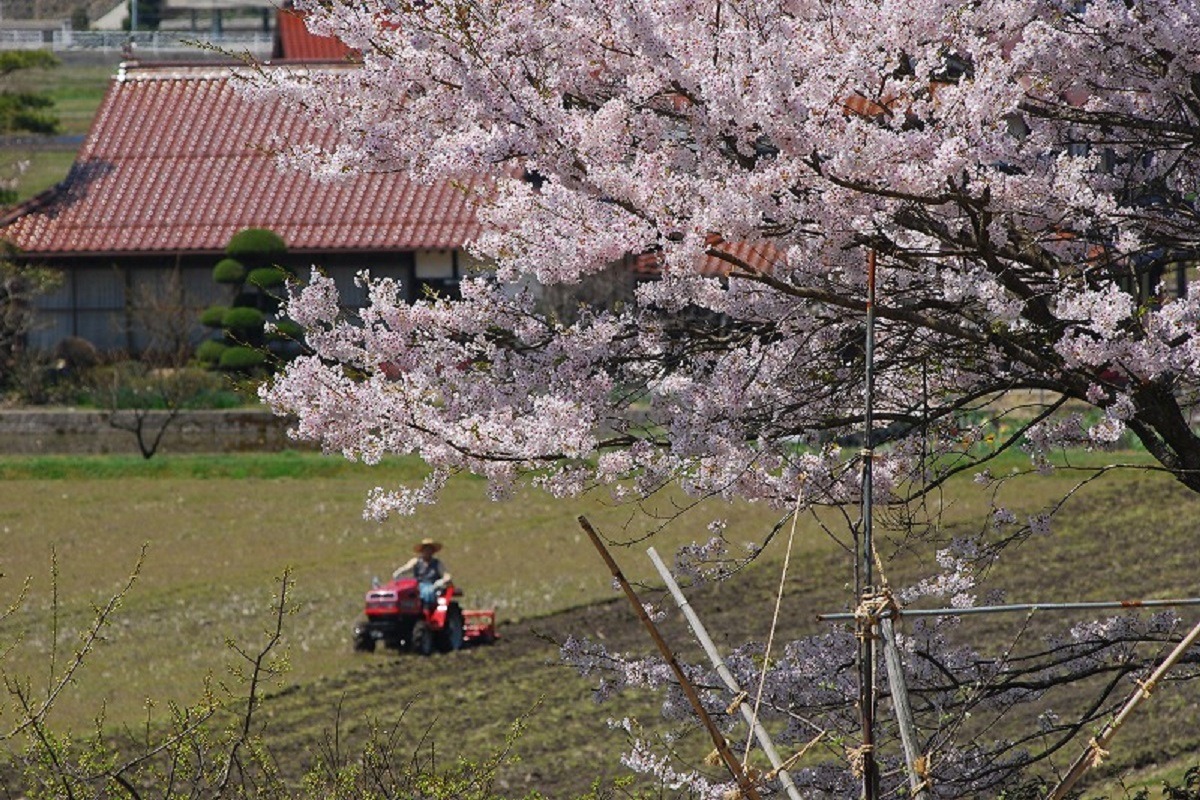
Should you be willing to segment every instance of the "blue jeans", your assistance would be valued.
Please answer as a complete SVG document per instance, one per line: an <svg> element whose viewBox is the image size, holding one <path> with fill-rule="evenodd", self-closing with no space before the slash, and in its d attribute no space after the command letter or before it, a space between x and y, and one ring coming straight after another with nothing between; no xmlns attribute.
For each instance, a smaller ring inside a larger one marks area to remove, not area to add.
<svg viewBox="0 0 1200 800"><path fill-rule="evenodd" d="M423 603L431 605L435 603L437 598L437 590L435 584L430 582L422 582L418 584L420 597Z"/></svg>

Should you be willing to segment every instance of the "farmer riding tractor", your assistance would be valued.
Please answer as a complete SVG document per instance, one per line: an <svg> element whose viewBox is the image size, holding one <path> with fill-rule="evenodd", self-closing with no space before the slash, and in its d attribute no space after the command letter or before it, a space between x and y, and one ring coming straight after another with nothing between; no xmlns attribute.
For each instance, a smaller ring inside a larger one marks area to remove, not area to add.
<svg viewBox="0 0 1200 800"><path fill-rule="evenodd" d="M380 642L393 649L406 649L429 656L435 645L444 652L457 650L469 643L490 643L496 639L495 610L463 610L457 601L463 594L456 589L434 554L442 548L439 543L426 538L413 549L418 555L395 571L392 581L382 586L374 586L366 593L365 618L354 628L354 650L372 653Z"/></svg>

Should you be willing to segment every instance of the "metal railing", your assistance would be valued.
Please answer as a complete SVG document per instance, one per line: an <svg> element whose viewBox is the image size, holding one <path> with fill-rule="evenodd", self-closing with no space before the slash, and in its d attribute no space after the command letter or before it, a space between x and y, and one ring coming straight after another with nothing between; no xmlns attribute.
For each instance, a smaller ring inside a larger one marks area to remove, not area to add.
<svg viewBox="0 0 1200 800"><path fill-rule="evenodd" d="M174 53L199 52L205 47L214 47L236 53L248 52L257 56L269 55L273 45L272 33L239 31L230 31L214 35L210 32L190 31L140 31L134 34L124 31L76 31L65 27L54 31L22 30L0 30L0 49L37 49L48 48L54 51L72 51L119 52L131 50L136 55L148 55L160 53Z"/></svg>

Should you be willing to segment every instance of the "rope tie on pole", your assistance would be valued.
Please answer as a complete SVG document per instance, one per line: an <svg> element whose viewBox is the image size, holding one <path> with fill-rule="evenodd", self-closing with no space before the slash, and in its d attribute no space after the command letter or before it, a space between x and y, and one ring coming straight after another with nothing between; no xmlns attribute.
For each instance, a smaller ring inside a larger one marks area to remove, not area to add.
<svg viewBox="0 0 1200 800"><path fill-rule="evenodd" d="M1088 746L1089 752L1089 766L1093 768L1101 766L1106 758L1110 755L1109 751L1103 748L1095 737L1090 739Z"/></svg>
<svg viewBox="0 0 1200 800"><path fill-rule="evenodd" d="M913 796L923 791L932 789L933 785L933 781L931 770L933 757L931 752L922 755L915 760L912 766L914 772L921 781L912 791Z"/></svg>
<svg viewBox="0 0 1200 800"><path fill-rule="evenodd" d="M885 585L883 587L864 594L858 606L854 612L854 618L859 623L856 627L856 636L861 639L869 637L876 640L880 637L874 632L878 620L885 616L898 616L900 611L899 605L889 587Z"/></svg>
<svg viewBox="0 0 1200 800"><path fill-rule="evenodd" d="M758 770L744 763L740 765L742 773L741 777L745 782L746 790L741 786L731 787L722 794L722 800L745 800L747 791L753 791L764 782L764 777ZM703 760L707 766L720 766L724 762L719 751L714 750ZM769 773L773 777L775 772Z"/></svg>
<svg viewBox="0 0 1200 800"><path fill-rule="evenodd" d="M726 715L732 715L738 712L741 706L749 697L748 691L742 690L731 701L726 710Z"/></svg>
<svg viewBox="0 0 1200 800"><path fill-rule="evenodd" d="M1149 699L1157 687L1157 680L1153 679L1149 679L1145 681L1139 680L1135 680L1135 683L1140 687L1141 695L1144 699Z"/></svg>
<svg viewBox="0 0 1200 800"><path fill-rule="evenodd" d="M802 748L787 759L777 768L766 773L764 777L765 782L775 780L780 771L788 771L812 748L825 737L827 731L822 731Z"/></svg>
<svg viewBox="0 0 1200 800"><path fill-rule="evenodd" d="M861 778L864 774L864 767L866 762L867 756L873 754L874 750L874 745L865 743L855 747L851 747L847 749L847 756L851 770L856 777Z"/></svg>

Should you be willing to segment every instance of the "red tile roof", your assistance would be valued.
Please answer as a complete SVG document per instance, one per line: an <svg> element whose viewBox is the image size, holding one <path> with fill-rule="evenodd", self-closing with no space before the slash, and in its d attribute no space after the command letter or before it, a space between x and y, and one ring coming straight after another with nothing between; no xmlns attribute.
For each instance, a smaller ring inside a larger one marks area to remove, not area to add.
<svg viewBox="0 0 1200 800"><path fill-rule="evenodd" d="M752 270L769 275L783 255L775 246L767 242L736 241L728 242L713 233L706 237L706 245L714 252L724 253L737 261L742 262ZM733 263L716 255L705 253L697 257L697 269L703 276L726 276L736 269ZM661 274L662 262L661 253L651 252L639 255L634 258L631 267L634 273L652 278Z"/></svg>
<svg viewBox="0 0 1200 800"><path fill-rule="evenodd" d="M8 239L31 256L221 252L234 232L247 227L268 227L281 235L293 251L339 251L441 249L458 247L478 231L473 209L462 189L447 183L420 186L397 174L362 175L336 182L320 182L301 172L281 170L262 147L277 135L292 143L334 144L333 133L314 126L281 102L258 103L234 91L228 66L165 66L128 68L114 79L65 183L0 218L0 238ZM321 69L354 69L353 65L328 66Z"/></svg>
<svg viewBox="0 0 1200 800"><path fill-rule="evenodd" d="M288 7L280 8L276 16L276 42L274 58L279 59L306 61L329 61L346 60L357 57L357 53L335 37L318 36L309 31L304 21L304 14Z"/></svg>

